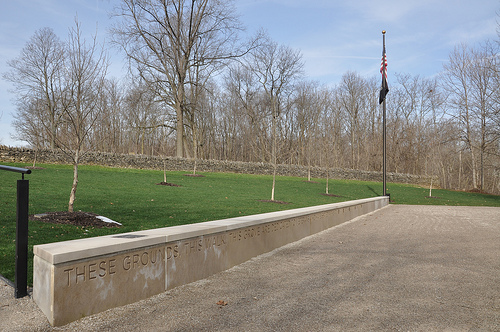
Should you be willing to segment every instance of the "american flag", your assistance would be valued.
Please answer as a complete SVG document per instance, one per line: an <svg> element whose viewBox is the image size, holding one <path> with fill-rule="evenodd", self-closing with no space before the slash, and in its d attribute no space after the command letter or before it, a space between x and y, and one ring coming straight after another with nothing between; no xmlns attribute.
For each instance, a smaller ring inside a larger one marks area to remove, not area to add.
<svg viewBox="0 0 500 332"><path fill-rule="evenodd" d="M380 72L383 76L385 72L385 78L387 78L387 57L384 49L382 57L381 64Z"/></svg>
<svg viewBox="0 0 500 332"><path fill-rule="evenodd" d="M380 91L379 100L379 104L381 104L385 99L386 95L389 91L387 80L387 58L386 54L385 45L384 46L382 56L380 72L382 75L382 86Z"/></svg>

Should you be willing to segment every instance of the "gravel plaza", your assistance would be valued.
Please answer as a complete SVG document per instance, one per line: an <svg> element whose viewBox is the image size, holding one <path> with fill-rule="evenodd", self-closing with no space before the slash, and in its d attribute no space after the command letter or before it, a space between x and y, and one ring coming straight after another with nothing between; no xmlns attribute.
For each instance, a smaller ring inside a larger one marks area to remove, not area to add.
<svg viewBox="0 0 500 332"><path fill-rule="evenodd" d="M52 328L30 297L14 300L12 288L1 282L0 287L0 331L7 331L285 331L496 331L500 330L500 208L476 207L390 205L379 210L275 250L206 279L179 287L142 301L83 318L60 328Z"/></svg>

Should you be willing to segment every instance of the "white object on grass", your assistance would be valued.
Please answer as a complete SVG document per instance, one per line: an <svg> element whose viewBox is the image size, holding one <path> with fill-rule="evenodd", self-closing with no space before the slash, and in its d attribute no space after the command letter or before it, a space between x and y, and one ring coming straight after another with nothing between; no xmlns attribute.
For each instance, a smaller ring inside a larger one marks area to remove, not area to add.
<svg viewBox="0 0 500 332"><path fill-rule="evenodd" d="M106 217L102 216L97 216L95 217L103 221L104 222L110 223L114 223L119 225L123 225L121 223L114 221Z"/></svg>

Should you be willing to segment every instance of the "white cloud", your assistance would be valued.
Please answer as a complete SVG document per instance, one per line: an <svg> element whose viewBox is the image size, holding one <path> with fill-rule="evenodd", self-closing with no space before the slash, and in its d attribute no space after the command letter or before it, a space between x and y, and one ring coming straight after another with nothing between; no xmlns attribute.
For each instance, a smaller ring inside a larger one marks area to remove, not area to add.
<svg viewBox="0 0 500 332"><path fill-rule="evenodd" d="M447 31L447 35L448 41L447 45L452 47L460 43L473 44L479 42L483 42L488 39L496 37L494 32L495 32L498 26L497 22L495 18L491 17L491 18L483 20L470 22L465 23L455 27Z"/></svg>

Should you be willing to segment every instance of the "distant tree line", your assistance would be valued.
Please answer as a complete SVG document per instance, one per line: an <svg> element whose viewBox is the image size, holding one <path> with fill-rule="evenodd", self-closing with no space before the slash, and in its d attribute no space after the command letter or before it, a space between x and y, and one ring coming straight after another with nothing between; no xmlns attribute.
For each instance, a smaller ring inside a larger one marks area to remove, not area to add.
<svg viewBox="0 0 500 332"><path fill-rule="evenodd" d="M346 72L337 84L327 86L304 78L301 52L275 42L262 32L247 40L241 38L242 27L230 1L199 0L192 1L123 0L115 13L116 23L112 32L113 44L123 50L130 64L129 74L120 81L105 78L108 62L104 45L98 46L94 35L89 41L83 39L78 21L66 41L61 41L49 27L36 31L19 56L8 63L11 70L3 76L14 85L17 98L17 112L15 123L17 138L26 141L34 148L62 149L73 157L75 168L74 190L76 191L78 159L88 151L184 157L188 158L262 162L380 171L382 167L382 114L378 100L380 77L362 77L358 72ZM388 171L438 177L442 188L481 190L500 194L500 83L498 41L486 41L480 46L456 45L438 77L426 78L401 73L389 78L390 90L387 99L387 131Z"/></svg>

